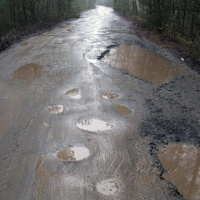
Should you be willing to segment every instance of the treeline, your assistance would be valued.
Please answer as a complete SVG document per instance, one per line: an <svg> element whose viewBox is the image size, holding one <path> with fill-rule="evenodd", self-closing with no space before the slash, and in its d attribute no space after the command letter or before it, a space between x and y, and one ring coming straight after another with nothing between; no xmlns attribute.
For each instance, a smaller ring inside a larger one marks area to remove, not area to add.
<svg viewBox="0 0 200 200"><path fill-rule="evenodd" d="M199 51L200 39L200 0L122 0L114 0L114 9L120 12L125 15L134 16L136 20L139 20L149 27L159 31L160 33L165 34L190 46L196 51Z"/></svg>
<svg viewBox="0 0 200 200"><path fill-rule="evenodd" d="M95 0L0 0L0 36L1 36L8 32L12 30L18 30L25 27L35 24L41 24L50 23L64 19L70 18L71 17L78 16L81 11L86 9L91 8L95 5Z"/></svg>
<svg viewBox="0 0 200 200"><path fill-rule="evenodd" d="M98 5L102 5L110 7L113 7L113 0L98 0L97 3Z"/></svg>

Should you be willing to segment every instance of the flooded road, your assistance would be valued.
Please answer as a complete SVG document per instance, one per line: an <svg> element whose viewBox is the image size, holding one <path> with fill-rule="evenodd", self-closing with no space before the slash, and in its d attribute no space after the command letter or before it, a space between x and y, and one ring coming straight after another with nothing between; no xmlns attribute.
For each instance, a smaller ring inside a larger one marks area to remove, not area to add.
<svg viewBox="0 0 200 200"><path fill-rule="evenodd" d="M130 22L119 16L110 8L98 6L97 8L84 12L79 19L69 20L58 25L51 31L29 37L0 54L0 174L0 200L108 200L131 200L156 199L160 200L199 199L199 186L198 182L199 164L198 158L200 145L199 128L200 105L199 96L199 75L189 69L185 63L165 49L155 44L143 37L138 37L135 33L136 27Z"/></svg>

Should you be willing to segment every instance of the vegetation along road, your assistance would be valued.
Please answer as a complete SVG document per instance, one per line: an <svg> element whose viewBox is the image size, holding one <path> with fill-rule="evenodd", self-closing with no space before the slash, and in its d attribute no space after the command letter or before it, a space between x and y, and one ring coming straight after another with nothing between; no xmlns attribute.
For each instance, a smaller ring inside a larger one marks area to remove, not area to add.
<svg viewBox="0 0 200 200"><path fill-rule="evenodd" d="M179 55L173 53L149 40L145 36L137 34L137 27L108 7L98 6L96 8L83 12L79 18L65 21L48 31L28 37L0 54L0 192L0 200L133 200L180 200L184 199L193 200L200 199L200 179L199 175L200 159L200 75L191 70Z"/></svg>

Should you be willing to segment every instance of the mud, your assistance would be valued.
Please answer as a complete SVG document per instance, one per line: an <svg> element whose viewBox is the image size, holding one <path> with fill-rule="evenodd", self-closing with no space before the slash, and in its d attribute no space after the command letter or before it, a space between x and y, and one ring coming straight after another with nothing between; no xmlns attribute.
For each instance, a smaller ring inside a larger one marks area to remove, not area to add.
<svg viewBox="0 0 200 200"><path fill-rule="evenodd" d="M95 119L82 119L84 120L80 120L77 124L77 127L81 129L86 131L93 132L106 131L114 128L114 126L113 125L101 120Z"/></svg>
<svg viewBox="0 0 200 200"><path fill-rule="evenodd" d="M171 61L160 61L184 66L184 70L189 68L174 54L143 37L138 37L136 33L137 27L114 12L111 8L99 7L82 13L79 19L63 22L52 30L45 32L46 36L40 34L26 39L30 43L23 47L19 44L14 45L6 51L0 54L0 107L0 178L0 200L7 200L17 199L22 200L36 199L49 200L60 199L75 200L86 199L91 200L95 199L102 200L108 199L123 200L142 199L183 200L184 198L176 185L164 179L163 175L172 169L161 164L158 154L163 147L172 144L192 146L198 149L200 145L200 109L199 93L200 83L199 76L190 70L183 76L179 74L161 85L116 69L105 62L106 57L114 50L122 46L126 46L130 50L132 46L148 50L154 55L162 56ZM36 55L47 54L39 58L43 72L32 81L20 81L12 76L14 71L25 63L38 63ZM132 111L132 114L126 115L118 113L114 109L116 105L125 106ZM87 147L88 158L82 149L76 155L74 147ZM71 98L76 94L78 88L81 96L79 100ZM132 53L126 52L124 58L133 57ZM185 155L192 155L193 149L189 148ZM49 46L57 46L54 48L47 49ZM192 190L196 193L195 184ZM149 54L142 51L143 56Z"/></svg>
<svg viewBox="0 0 200 200"><path fill-rule="evenodd" d="M175 64L161 55L146 50L138 46L133 46L122 45L116 48L112 48L107 55L106 55L104 60L113 67L114 67L122 71L131 75L136 76L147 81L151 83L158 84L163 84L168 82L176 77L186 75L187 71L183 68Z"/></svg>
<svg viewBox="0 0 200 200"><path fill-rule="evenodd" d="M51 114L60 114L64 112L64 106L62 105L52 105L54 106L50 106L49 105L48 110Z"/></svg>
<svg viewBox="0 0 200 200"><path fill-rule="evenodd" d="M58 152L57 153L57 157L62 160L67 161L79 161L84 159L88 157L89 157L90 153L90 152L87 148L83 147L73 147L71 148L66 148Z"/></svg>
<svg viewBox="0 0 200 200"><path fill-rule="evenodd" d="M199 179L200 161L200 148L194 147L196 146L181 144L168 144L167 146L162 149L158 152L158 157L161 162L162 165L166 171L163 175L163 178L171 183L176 186L179 191L185 198L186 199L190 200L199 199L200 197L200 183Z"/></svg>
<svg viewBox="0 0 200 200"><path fill-rule="evenodd" d="M14 70L13 76L14 78L22 80L27 80L34 79L41 76L42 70L42 66L34 63L28 63L30 64L26 64L20 67L15 71Z"/></svg>
<svg viewBox="0 0 200 200"><path fill-rule="evenodd" d="M119 185L116 180L112 179L107 179L109 180L104 180L98 183L97 182L96 188L98 192L104 195L109 196L116 196L119 191L120 188Z"/></svg>
<svg viewBox="0 0 200 200"><path fill-rule="evenodd" d="M66 95L70 97L71 98L76 99L80 99L81 97L80 90L77 88L73 88L75 89L72 89L66 92Z"/></svg>
<svg viewBox="0 0 200 200"><path fill-rule="evenodd" d="M132 113L131 109L128 108L128 107L121 105L116 105L118 106L114 106L114 110L119 113L124 115L128 115Z"/></svg>
<svg viewBox="0 0 200 200"><path fill-rule="evenodd" d="M102 98L109 100L113 100L118 98L120 96L118 94L114 93L104 93L102 96Z"/></svg>

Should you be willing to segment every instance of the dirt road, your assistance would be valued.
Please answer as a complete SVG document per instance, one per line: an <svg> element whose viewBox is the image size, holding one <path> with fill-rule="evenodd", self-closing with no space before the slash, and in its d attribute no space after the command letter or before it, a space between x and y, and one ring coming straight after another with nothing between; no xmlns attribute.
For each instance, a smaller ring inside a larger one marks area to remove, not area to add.
<svg viewBox="0 0 200 200"><path fill-rule="evenodd" d="M0 200L105 200L109 199L122 200L146 200L185 199L199 199L200 195L199 171L200 117L200 80L199 75L189 69L181 59L172 55L169 51L158 46L144 37L138 37L132 24L116 14L111 8L99 7L83 13L80 18L62 23L50 31L28 38L0 54L0 191Z"/></svg>

